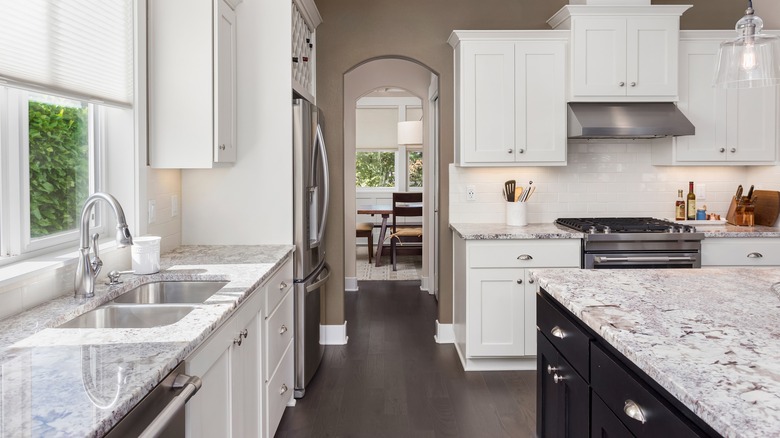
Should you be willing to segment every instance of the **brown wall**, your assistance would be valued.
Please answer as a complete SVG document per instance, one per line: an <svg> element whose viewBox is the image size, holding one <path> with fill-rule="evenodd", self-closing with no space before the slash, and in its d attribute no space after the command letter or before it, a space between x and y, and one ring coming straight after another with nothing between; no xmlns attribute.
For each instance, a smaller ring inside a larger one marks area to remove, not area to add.
<svg viewBox="0 0 780 438"><path fill-rule="evenodd" d="M343 75L356 65L369 59L386 56L401 56L417 60L437 73L440 79L440 205L441 253L439 322L452 323L452 244L448 226L449 220L448 164L454 160L453 89L453 50L446 42L453 29L549 29L546 20L569 1L561 0L315 0L324 21L317 30L317 103L325 115L325 134L331 168L332 196L328 226L327 259L334 272L328 284L323 324L341 324L344 320L343 300L344 288L344 203L342 187L344 183L343 124ZM747 3L733 0L696 0L690 1L654 0L653 4L691 4L695 5L683 17L681 26L685 29L732 29Z"/></svg>

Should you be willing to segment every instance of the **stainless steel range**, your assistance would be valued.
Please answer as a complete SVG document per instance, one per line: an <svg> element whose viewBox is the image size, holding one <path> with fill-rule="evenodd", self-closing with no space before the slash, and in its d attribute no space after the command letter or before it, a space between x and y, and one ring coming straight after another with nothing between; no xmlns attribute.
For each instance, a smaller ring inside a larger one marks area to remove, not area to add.
<svg viewBox="0 0 780 438"><path fill-rule="evenodd" d="M704 238L703 233L697 232L694 227L654 218L559 218L554 223L586 233L583 239L581 265L585 269L683 268L701 268L701 242Z"/></svg>

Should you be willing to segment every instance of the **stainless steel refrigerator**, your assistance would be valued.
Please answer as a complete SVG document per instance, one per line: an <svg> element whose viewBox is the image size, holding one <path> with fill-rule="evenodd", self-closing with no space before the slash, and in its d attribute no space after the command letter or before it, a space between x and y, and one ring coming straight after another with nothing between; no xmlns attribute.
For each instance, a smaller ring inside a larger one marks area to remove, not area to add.
<svg viewBox="0 0 780 438"><path fill-rule="evenodd" d="M294 256L295 346L295 398L303 397L307 385L319 367L325 349L320 343L320 304L330 272L329 266L325 262L325 231L328 211L329 193L329 178L327 154L322 133L320 112L316 106L303 99L293 99L294 187L294 239L296 247Z"/></svg>

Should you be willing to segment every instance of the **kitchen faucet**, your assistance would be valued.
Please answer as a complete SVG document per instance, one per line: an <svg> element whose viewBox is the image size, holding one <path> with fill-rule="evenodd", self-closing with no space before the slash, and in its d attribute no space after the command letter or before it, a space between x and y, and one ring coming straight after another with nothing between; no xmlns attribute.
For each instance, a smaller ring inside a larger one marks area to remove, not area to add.
<svg viewBox="0 0 780 438"><path fill-rule="evenodd" d="M112 208L117 220L117 226L116 241L119 248L128 245L132 245L132 237L126 222L124 213L120 204L112 195L101 192L96 192L87 198L81 212L80 237L80 252L75 276L74 289L76 298L89 298L94 296L95 279L102 268L102 262L98 255L98 236L96 232L92 237L92 245L94 249L94 257L90 260L90 241L89 230L90 212L97 201L101 199L107 202Z"/></svg>

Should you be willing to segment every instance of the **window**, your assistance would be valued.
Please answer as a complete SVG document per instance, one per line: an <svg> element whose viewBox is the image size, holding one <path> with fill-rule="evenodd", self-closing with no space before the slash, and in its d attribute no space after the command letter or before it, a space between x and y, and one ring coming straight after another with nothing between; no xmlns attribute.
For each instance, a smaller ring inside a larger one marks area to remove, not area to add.
<svg viewBox="0 0 780 438"><path fill-rule="evenodd" d="M407 187L410 189L419 188L423 188L423 154L422 150L408 150L406 162L407 163L408 173Z"/></svg>
<svg viewBox="0 0 780 438"><path fill-rule="evenodd" d="M2 145L8 152L1 171L7 176L2 194L4 218L8 225L3 227L0 236L4 256L12 256L77 240L81 207L90 193L100 188L99 171L101 154L99 121L100 107L77 100L13 89L2 89L2 112L8 121ZM101 232L98 214L91 222L94 232Z"/></svg>
<svg viewBox="0 0 780 438"><path fill-rule="evenodd" d="M396 151L358 151L356 157L356 183L357 187L366 188L394 188L396 181Z"/></svg>

